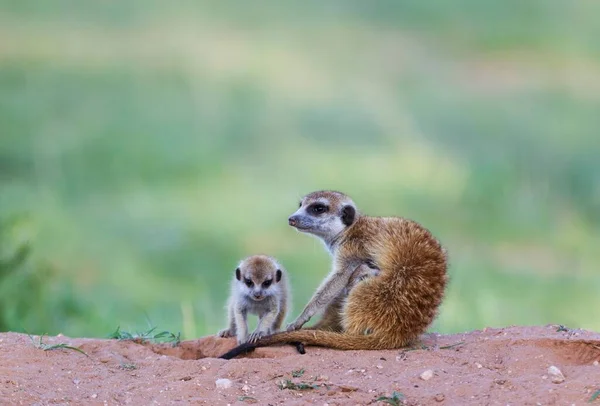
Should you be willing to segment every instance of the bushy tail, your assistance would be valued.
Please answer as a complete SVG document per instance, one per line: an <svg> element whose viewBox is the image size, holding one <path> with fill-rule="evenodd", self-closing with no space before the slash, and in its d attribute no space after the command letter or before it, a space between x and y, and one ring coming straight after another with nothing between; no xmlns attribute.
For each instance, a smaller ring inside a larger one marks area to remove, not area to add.
<svg viewBox="0 0 600 406"><path fill-rule="evenodd" d="M357 350L386 349L387 347L382 341L382 339L373 335L349 335L349 334L317 330L300 330L289 332L283 332L264 337L254 343L245 343L236 347L219 357L222 359L231 359L243 354L250 352L256 348L280 344L293 344L297 345L300 343L307 345L318 346L342 350Z"/></svg>

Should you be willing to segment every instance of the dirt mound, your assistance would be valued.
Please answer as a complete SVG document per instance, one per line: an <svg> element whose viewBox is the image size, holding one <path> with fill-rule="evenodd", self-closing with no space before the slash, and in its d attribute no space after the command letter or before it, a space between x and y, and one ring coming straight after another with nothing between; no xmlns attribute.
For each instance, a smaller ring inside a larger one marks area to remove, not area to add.
<svg viewBox="0 0 600 406"><path fill-rule="evenodd" d="M234 347L234 340L211 337L183 342L178 346L142 344L129 341L89 339L73 339L62 336L43 338L47 346L62 343L81 348L88 356L70 349L43 350L34 346L27 335L12 333L0 334L0 399L2 404L127 404L138 405L161 404L196 404L219 405L235 404L286 405L314 404L327 405L369 404L385 400L390 404L507 405L555 405L587 404L600 389L600 334L581 330L568 330L554 326L493 329L453 335L426 334L419 345L409 349L385 351L338 351L308 347L306 355L298 355L293 347L262 348L245 358L228 361L213 358Z"/></svg>

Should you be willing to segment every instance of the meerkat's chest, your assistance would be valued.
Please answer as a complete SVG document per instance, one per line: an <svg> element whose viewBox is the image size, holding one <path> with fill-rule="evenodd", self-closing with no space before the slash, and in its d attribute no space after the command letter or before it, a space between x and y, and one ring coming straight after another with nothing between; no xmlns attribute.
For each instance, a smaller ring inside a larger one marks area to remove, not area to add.
<svg viewBox="0 0 600 406"><path fill-rule="evenodd" d="M246 301L246 308L247 312L256 315L261 316L270 311L277 305L273 298L268 297L261 301L257 301L247 298Z"/></svg>

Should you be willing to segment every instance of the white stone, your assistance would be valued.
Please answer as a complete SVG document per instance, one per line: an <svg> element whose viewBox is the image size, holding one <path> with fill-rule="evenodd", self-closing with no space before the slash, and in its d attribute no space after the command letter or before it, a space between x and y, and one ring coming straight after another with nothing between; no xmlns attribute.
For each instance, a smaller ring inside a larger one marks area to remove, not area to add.
<svg viewBox="0 0 600 406"><path fill-rule="evenodd" d="M427 370L422 373L421 373L420 377L421 379L426 381L432 378L434 374L432 370Z"/></svg>
<svg viewBox="0 0 600 406"><path fill-rule="evenodd" d="M219 389L228 389L232 387L232 381L228 379L217 379L215 382L216 388Z"/></svg>
<svg viewBox="0 0 600 406"><path fill-rule="evenodd" d="M548 369L547 373L551 376L551 381L554 383L561 383L565 381L565 378L563 374L560 369L555 366L550 366Z"/></svg>

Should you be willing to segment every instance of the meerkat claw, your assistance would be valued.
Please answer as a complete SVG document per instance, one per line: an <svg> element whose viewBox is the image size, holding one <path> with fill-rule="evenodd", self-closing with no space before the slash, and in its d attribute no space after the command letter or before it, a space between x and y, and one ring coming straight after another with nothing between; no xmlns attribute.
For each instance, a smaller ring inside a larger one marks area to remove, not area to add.
<svg viewBox="0 0 600 406"><path fill-rule="evenodd" d="M250 335L246 341L246 342L250 343L254 343L266 335L265 333L261 332L255 332L251 334Z"/></svg>
<svg viewBox="0 0 600 406"><path fill-rule="evenodd" d="M299 330L302 326L304 324L301 324L297 322L293 322L289 324L288 324L286 329L288 332L293 331Z"/></svg>
<svg viewBox="0 0 600 406"><path fill-rule="evenodd" d="M230 329L226 329L219 331L217 334L218 337L227 338L233 337L233 334L232 334Z"/></svg>

